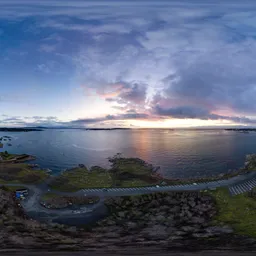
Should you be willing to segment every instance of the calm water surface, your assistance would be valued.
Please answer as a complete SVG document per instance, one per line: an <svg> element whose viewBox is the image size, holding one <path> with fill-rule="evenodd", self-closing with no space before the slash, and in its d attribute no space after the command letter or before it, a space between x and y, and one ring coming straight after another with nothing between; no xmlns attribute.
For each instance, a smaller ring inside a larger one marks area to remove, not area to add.
<svg viewBox="0 0 256 256"><path fill-rule="evenodd" d="M226 172L229 169L233 169L241 167L244 162L246 154L256 153L256 132L245 134L232 131L212 130L176 130L172 131L164 130L159 130L139 129L137 130L90 131L76 130L48 130L37 132L18 133L14 132L0 132L0 137L6 135L12 136L11 146L5 144L2 150L7 150L11 153L23 153L35 155L38 158L33 162L38 164L43 168L49 168L56 174L63 170L70 168L82 163L89 167L93 165L99 165L105 167L109 167L107 158L119 152L128 157L138 157L155 165L161 166L161 171L164 176L178 178L213 175Z"/></svg>

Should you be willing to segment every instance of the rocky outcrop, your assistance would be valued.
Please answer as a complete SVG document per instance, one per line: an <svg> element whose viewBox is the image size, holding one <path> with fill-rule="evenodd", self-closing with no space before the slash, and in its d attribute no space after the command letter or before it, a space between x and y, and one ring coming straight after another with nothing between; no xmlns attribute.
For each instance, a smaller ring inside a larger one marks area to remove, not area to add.
<svg viewBox="0 0 256 256"><path fill-rule="evenodd" d="M220 227L211 227L210 220L216 213L214 202L212 198L208 196L204 196L199 193L155 193L153 194L130 197L108 198L105 203L112 214L109 217L99 222L99 226L109 227L118 226L122 227L118 232L127 232L131 235L138 234L148 240L175 239L182 239L191 237L195 234L199 236L210 237L222 234L220 233L226 234L227 229ZM208 231L212 229L212 233Z"/></svg>
<svg viewBox="0 0 256 256"><path fill-rule="evenodd" d="M246 157L245 166L244 166L246 170L255 170L256 172L256 154L249 154L251 155L246 155Z"/></svg>
<svg viewBox="0 0 256 256"><path fill-rule="evenodd" d="M144 196L108 199L106 203L111 211L111 215L89 231L82 228L69 227L64 225L55 224L47 225L27 218L19 204L12 193L0 189L0 248L22 249L71 250L78 250L118 248L140 247L149 248L153 246L160 249L189 250L213 249L215 250L221 248L249 250L256 249L256 241L253 239L233 235L233 231L230 227L224 226L220 227L211 225L209 221L212 215L215 214L214 203L210 197L201 195L169 194L155 194Z"/></svg>

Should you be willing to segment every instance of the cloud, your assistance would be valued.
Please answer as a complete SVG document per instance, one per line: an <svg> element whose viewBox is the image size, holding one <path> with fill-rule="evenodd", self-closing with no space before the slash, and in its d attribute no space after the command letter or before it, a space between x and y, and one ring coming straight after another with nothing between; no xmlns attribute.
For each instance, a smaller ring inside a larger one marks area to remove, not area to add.
<svg viewBox="0 0 256 256"><path fill-rule="evenodd" d="M86 118L82 119L74 120L69 123L74 124L82 124L80 125L87 124L101 122L105 121L122 120L131 120L140 119L145 120L149 118L148 114L140 113L132 112L134 113L128 113L117 115L108 115L104 117L94 118Z"/></svg>
<svg viewBox="0 0 256 256"><path fill-rule="evenodd" d="M234 122L253 122L256 109L256 74L254 70L256 63L256 44L255 39L256 9L252 1L247 4L236 1L231 1L220 3L198 1L188 2L158 2L148 1L143 3L113 1L107 5L102 2L62 1L39 1L35 4L30 1L18 1L11 3L2 0L0 18L8 20L25 20L29 18L35 20L31 26L31 30L49 36L42 39L39 45L42 54L54 53L56 44L61 42L71 51L60 53L68 55L70 64L75 70L72 83L81 85L88 94L94 89L95 94L123 113L100 118L91 117L73 121L77 123L92 123L123 119L127 120L134 114L134 118L145 118L149 120L160 118L190 118L206 120L228 120ZM47 61L37 64L37 70L50 74L54 69L54 65ZM134 113L127 113L128 109L133 109ZM67 42L73 42L72 48Z"/></svg>
<svg viewBox="0 0 256 256"><path fill-rule="evenodd" d="M186 106L170 108L165 109L160 107L161 106L157 105L154 110L154 113L158 115L168 117L182 119L191 119L212 120L228 120L237 123L245 123L256 124L256 118L252 119L244 117L230 116L224 116L210 113L208 110L191 106Z"/></svg>
<svg viewBox="0 0 256 256"><path fill-rule="evenodd" d="M40 45L40 49L39 50L43 52L50 53L55 51L57 47L57 45L53 45L44 44Z"/></svg>

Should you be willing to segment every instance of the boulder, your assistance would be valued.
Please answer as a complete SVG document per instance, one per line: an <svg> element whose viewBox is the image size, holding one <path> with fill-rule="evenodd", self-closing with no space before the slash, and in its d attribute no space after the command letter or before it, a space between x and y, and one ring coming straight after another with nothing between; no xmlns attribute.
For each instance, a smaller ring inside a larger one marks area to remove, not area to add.
<svg viewBox="0 0 256 256"><path fill-rule="evenodd" d="M214 235L210 233L194 233L193 232L192 237L197 238L204 238L213 237Z"/></svg>
<svg viewBox="0 0 256 256"><path fill-rule="evenodd" d="M136 229L137 227L137 223L133 222L127 222L126 225L128 229Z"/></svg>
<svg viewBox="0 0 256 256"><path fill-rule="evenodd" d="M193 226L184 226L180 228L181 230L187 233L189 233L193 232L194 233L198 231L198 228Z"/></svg>
<svg viewBox="0 0 256 256"><path fill-rule="evenodd" d="M197 224L202 224L206 222L206 220L204 218L200 217L193 217L190 219L190 223Z"/></svg>
<svg viewBox="0 0 256 256"><path fill-rule="evenodd" d="M177 206L173 206L175 207L171 207L169 210L169 212L173 213L177 213L181 211L181 207Z"/></svg>
<svg viewBox="0 0 256 256"><path fill-rule="evenodd" d="M143 229L141 233L143 235L147 238L150 239L159 240L163 239L167 239L169 235L168 234L164 225L154 225L154 226Z"/></svg>
<svg viewBox="0 0 256 256"><path fill-rule="evenodd" d="M227 226L221 227L215 226L210 227L206 228L206 232L209 233L211 233L215 235L228 234L230 234L234 232L233 229Z"/></svg>
<svg viewBox="0 0 256 256"><path fill-rule="evenodd" d="M164 221L166 220L166 219L163 215L159 215L155 217L156 222L157 221L161 221L159 222Z"/></svg>

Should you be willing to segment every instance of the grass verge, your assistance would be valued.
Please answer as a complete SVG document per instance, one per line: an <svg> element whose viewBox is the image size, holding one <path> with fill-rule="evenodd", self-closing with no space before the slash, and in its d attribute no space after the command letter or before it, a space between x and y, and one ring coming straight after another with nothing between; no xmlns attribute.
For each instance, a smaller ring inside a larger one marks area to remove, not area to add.
<svg viewBox="0 0 256 256"><path fill-rule="evenodd" d="M208 193L215 198L218 211L217 215L213 221L214 224L227 224L233 227L238 234L245 235L256 238L256 197L249 197L247 192L246 193L231 197L227 188L220 188L215 191L211 191Z"/></svg>

